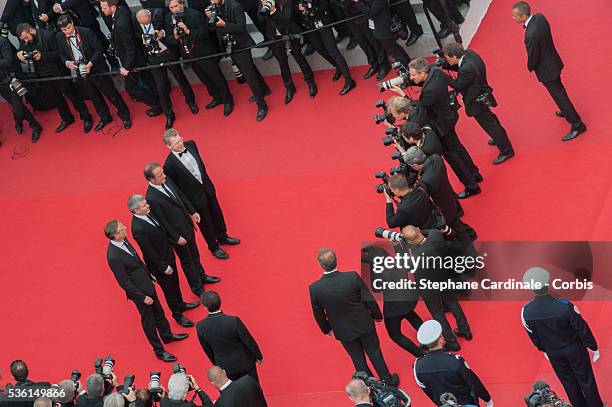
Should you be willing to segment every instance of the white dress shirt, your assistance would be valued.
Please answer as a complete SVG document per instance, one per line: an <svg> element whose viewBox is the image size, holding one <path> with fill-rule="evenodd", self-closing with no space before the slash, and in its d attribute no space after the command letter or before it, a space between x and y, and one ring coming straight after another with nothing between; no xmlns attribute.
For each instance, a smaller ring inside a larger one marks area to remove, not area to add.
<svg viewBox="0 0 612 407"><path fill-rule="evenodd" d="M528 19L525 21L524 26L526 29L531 20L533 16L534 15L530 15Z"/></svg>
<svg viewBox="0 0 612 407"><path fill-rule="evenodd" d="M228 379L228 380L220 389L219 387L219 391L222 391L228 387L232 382L232 380Z"/></svg>
<svg viewBox="0 0 612 407"><path fill-rule="evenodd" d="M80 61L84 60L84 57L79 47L78 42L76 35L76 31L74 36L69 36L67 39L69 42L74 59L74 61Z"/></svg>
<svg viewBox="0 0 612 407"><path fill-rule="evenodd" d="M121 249L127 253L131 256L133 256L133 255L129 250L126 245L124 241L119 241L111 240L111 244Z"/></svg>
<svg viewBox="0 0 612 407"><path fill-rule="evenodd" d="M133 216L147 222L148 223L154 226L159 226L153 222L147 215L141 215L133 214Z"/></svg>
<svg viewBox="0 0 612 407"><path fill-rule="evenodd" d="M194 156L189 151L185 149L184 152L180 153L172 151L172 152L176 157L198 181L202 184L202 178L200 170L197 162Z"/></svg>
<svg viewBox="0 0 612 407"><path fill-rule="evenodd" d="M164 189L162 185L156 185L149 182L149 185L153 187L161 192L166 196L167 196L172 199L176 198L175 194L171 191L169 187L166 186L170 192L171 195L172 193L172 196L168 195L167 191L166 193L166 189Z"/></svg>

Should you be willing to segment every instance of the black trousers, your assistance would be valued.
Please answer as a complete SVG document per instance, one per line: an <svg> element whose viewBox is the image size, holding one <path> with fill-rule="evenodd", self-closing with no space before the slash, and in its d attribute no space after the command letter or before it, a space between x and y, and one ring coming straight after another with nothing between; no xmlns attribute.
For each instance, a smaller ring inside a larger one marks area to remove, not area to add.
<svg viewBox="0 0 612 407"><path fill-rule="evenodd" d="M15 124L21 125L25 119L31 126L38 123L34 117L32 113L23 103L23 99L10 89L8 85L1 84L0 87L0 94L9 104L14 118Z"/></svg>
<svg viewBox="0 0 612 407"><path fill-rule="evenodd" d="M279 65L284 86L288 88L294 87L291 72L289 65L287 52L284 43L278 43L271 46L272 53ZM296 62L300 68L302 72L306 83L314 83L314 75L312 69L306 59L301 53L299 40L293 40L289 42L290 48L290 52Z"/></svg>
<svg viewBox="0 0 612 407"><path fill-rule="evenodd" d="M397 15L401 19L402 23L406 25L412 33L419 35L423 34L423 30L421 26L417 21L416 16L410 2L407 2L396 4L396 2L390 2L390 9L392 13Z"/></svg>
<svg viewBox="0 0 612 407"><path fill-rule="evenodd" d="M144 302L134 302L135 305L141 317L141 324L144 332L155 353L160 353L164 351L164 348L160 338L167 339L172 336L169 323L166 318L158 297L155 294L152 298L153 300L153 304L149 305L144 304Z"/></svg>
<svg viewBox="0 0 612 407"><path fill-rule="evenodd" d="M352 81L352 79L347 62L340 52L336 44L335 38L331 29L329 28L324 28L324 29L308 34L304 36L318 53L327 61L337 69L339 70L346 81Z"/></svg>
<svg viewBox="0 0 612 407"><path fill-rule="evenodd" d="M402 348L417 357L424 354L423 350L401 332L401 325L403 320L407 320L416 331L424 323L420 316L413 310L408 313L400 316L388 317L385 316L384 321L385 327L391 339ZM415 307L418 302L414 302Z"/></svg>
<svg viewBox="0 0 612 407"><path fill-rule="evenodd" d="M449 19L457 24L463 24L464 19L453 0L424 0L423 2L425 6L429 9L434 16L441 24L441 28L444 28L448 26L445 15L447 12Z"/></svg>
<svg viewBox="0 0 612 407"><path fill-rule="evenodd" d="M229 88L229 86L219 67L217 58L194 61L191 66L196 75L205 86L209 95L214 99L226 103L233 103L233 98ZM196 57L193 55L187 55L186 58L191 58Z"/></svg>
<svg viewBox="0 0 612 407"><path fill-rule="evenodd" d="M411 59L404 49L397 43L393 37L386 39L378 39L378 41L385 50L387 54L395 60L401 62L404 67L407 67Z"/></svg>
<svg viewBox="0 0 612 407"><path fill-rule="evenodd" d="M368 366L365 355L366 353L378 375L381 380L389 381L391 377L390 372L383 357L380 346L379 339L375 328L368 333L351 341L340 341L349 355L354 365L356 371L362 371L367 372L369 376L373 376L371 371Z"/></svg>
<svg viewBox="0 0 612 407"><path fill-rule="evenodd" d="M443 292L430 295L424 298L424 302L432 317L442 325L443 335L446 342L456 342L457 340L444 313L444 309L447 308L452 314L456 321L458 327L461 331L466 332L471 331L464 313L455 295L449 292Z"/></svg>
<svg viewBox="0 0 612 407"><path fill-rule="evenodd" d="M74 120L74 117L70 110L66 101L62 94L52 82L42 82L38 84L39 88L38 90L39 94L53 106L55 107L62 121L70 122Z"/></svg>
<svg viewBox="0 0 612 407"><path fill-rule="evenodd" d="M178 273L176 262L173 253L171 261L167 261L173 270L172 274L168 275L163 272L159 273L155 273L155 276L173 316L175 318L181 315L185 311L184 307L185 303L180 289Z"/></svg>
<svg viewBox="0 0 612 407"><path fill-rule="evenodd" d="M385 50L378 41L374 37L366 22L357 20L358 22L351 21L347 22L348 27L353 31L353 36L362 50L365 54L369 65L375 67L381 67L388 63L388 58Z"/></svg>
<svg viewBox="0 0 612 407"><path fill-rule="evenodd" d="M237 380L242 377L247 375L249 376L259 383L259 378L256 366L254 364L251 369L247 371L236 373L228 373L227 375L229 379L233 381Z"/></svg>
<svg viewBox="0 0 612 407"><path fill-rule="evenodd" d="M466 189L474 189L478 187L474 177L479 174L479 170L474 163L471 157L459 139L455 131L453 130L439 139L442 145L444 159L448 162L450 166Z"/></svg>
<svg viewBox="0 0 612 407"><path fill-rule="evenodd" d="M513 153L514 151L506 131L495 114L486 106L482 106L483 111L474 116L475 119L483 130L494 140L501 154L506 155Z"/></svg>
<svg viewBox="0 0 612 407"><path fill-rule="evenodd" d="M71 81L65 80L58 80L58 81L49 82L54 85L57 90L59 91L71 101L75 109L79 114L80 119L84 121L91 121L92 117L81 95L78 90Z"/></svg>
<svg viewBox="0 0 612 407"><path fill-rule="evenodd" d="M582 120L570 100L565 88L561 81L560 77L551 81L543 82L543 84L564 116L568 123L572 125L572 128L577 128L582 124Z"/></svg>
<svg viewBox="0 0 612 407"><path fill-rule="evenodd" d="M128 94L133 98L148 105L150 108L159 108L160 104L158 98L154 92L156 88L153 78L149 72L144 71L139 73L133 72L124 77L125 88ZM140 86L139 85L139 81L143 81L151 91L147 91Z"/></svg>
<svg viewBox="0 0 612 407"><path fill-rule="evenodd" d="M190 241L189 239L185 245L180 245L176 244L174 247L176 253L179 258L183 271L186 277L192 292L199 297L204 290L202 279L206 274L200 260L200 256L194 236Z"/></svg>
<svg viewBox="0 0 612 407"><path fill-rule="evenodd" d="M340 5L335 1L328 1L329 7L328 12L329 22L334 22L339 21L346 18L344 11ZM338 37L341 38L350 37L351 32L349 28L345 23L336 25L333 27L338 34Z"/></svg>
<svg viewBox="0 0 612 407"><path fill-rule="evenodd" d="M159 100L162 110L167 117L173 115L172 106L172 101L170 95L171 87L168 75L169 70L178 83L183 94L186 104L195 103L195 95L191 86L180 66L181 65L169 65L169 66L151 70L151 74L154 80ZM165 53L148 57L149 64L157 64L179 60L168 49Z"/></svg>
<svg viewBox="0 0 612 407"><path fill-rule="evenodd" d="M596 381L594 376L588 351L584 346L580 346L558 352L549 352L548 357L555 373L563 386L571 404L574 407L602 407L603 403L598 390Z"/></svg>
<svg viewBox="0 0 612 407"><path fill-rule="evenodd" d="M117 90L111 78L109 77L99 77L95 78L91 78L84 81L84 86L94 106L97 113L101 120L112 120L109 108L104 98L105 97L116 107L118 116L123 120L130 120L130 112L125 102Z"/></svg>
<svg viewBox="0 0 612 407"><path fill-rule="evenodd" d="M206 189L206 202L192 202L200 216L199 230L206 241L210 251L215 251L219 246L219 240L227 237L227 229L223 213L215 193L216 192Z"/></svg>
<svg viewBox="0 0 612 407"><path fill-rule="evenodd" d="M234 63L240 70L244 76L245 80L256 100L257 106L261 107L265 106L264 92L269 89L269 88L258 69L255 65L250 50L231 54L231 58Z"/></svg>

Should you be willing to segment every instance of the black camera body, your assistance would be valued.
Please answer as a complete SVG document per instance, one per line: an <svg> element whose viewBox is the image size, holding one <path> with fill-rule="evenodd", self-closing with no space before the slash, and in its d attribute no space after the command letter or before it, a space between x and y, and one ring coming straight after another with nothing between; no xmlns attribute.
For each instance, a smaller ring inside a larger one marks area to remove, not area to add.
<svg viewBox="0 0 612 407"><path fill-rule="evenodd" d="M370 390L373 405L376 407L411 407L411 398L404 391L389 385L384 382L368 376L366 372L357 372L353 375L353 379L358 379L363 381Z"/></svg>
<svg viewBox="0 0 612 407"><path fill-rule="evenodd" d="M573 407L568 403L558 397L555 392L551 390L550 386L546 382L538 381L532 385L533 391L527 395L524 399L527 407Z"/></svg>
<svg viewBox="0 0 612 407"><path fill-rule="evenodd" d="M146 52L150 54L159 52L160 50L159 42L157 40L157 36L156 32L151 34L142 34L142 39Z"/></svg>
<svg viewBox="0 0 612 407"><path fill-rule="evenodd" d="M388 181L389 177L384 171L380 171L374 174L376 179L381 179L382 183L376 185L376 192L378 193L382 193L386 190L389 195L393 196L393 194L388 185Z"/></svg>
<svg viewBox="0 0 612 407"><path fill-rule="evenodd" d="M225 52L228 56L229 55L233 53L234 48L237 44L234 35L231 33L227 33L223 35L222 40L223 43L225 48Z"/></svg>
<svg viewBox="0 0 612 407"><path fill-rule="evenodd" d="M390 28L390 29L394 36L398 37L404 41L408 39L408 33L405 29L403 24L399 16L393 13L391 21Z"/></svg>
<svg viewBox="0 0 612 407"><path fill-rule="evenodd" d="M386 121L390 124L394 124L395 120L394 116L391 113L388 109L384 100L377 100L375 104L376 108L380 108L384 109L382 114L374 115L373 118L376 124L379 124L385 121Z"/></svg>
<svg viewBox="0 0 612 407"><path fill-rule="evenodd" d="M209 17L208 24L210 28L214 28L216 25L217 20L219 15L221 11L221 7L219 4L215 3L211 3L211 5L206 8L206 11L210 11L211 12L211 16Z"/></svg>
<svg viewBox="0 0 612 407"><path fill-rule="evenodd" d="M299 0L298 5L302 5L304 8L304 13L307 17L312 18L318 16L320 10L318 4L315 3L311 0Z"/></svg>
<svg viewBox="0 0 612 407"><path fill-rule="evenodd" d="M174 26L176 26L177 30L177 35L182 38L186 36L186 33L183 28L178 26L179 23L184 23L185 17L185 16L184 12L180 12L172 15L172 21Z"/></svg>
<svg viewBox="0 0 612 407"><path fill-rule="evenodd" d="M399 76L376 84L381 90L388 90L395 86L405 89L412 84L410 80L409 74L407 69L401 62L397 61L392 64L392 68L396 70Z"/></svg>
<svg viewBox="0 0 612 407"><path fill-rule="evenodd" d="M432 49L432 54L436 56L436 61L435 59L434 63L436 66L441 67L445 65L446 64L446 60L442 51L439 47Z"/></svg>
<svg viewBox="0 0 612 407"><path fill-rule="evenodd" d="M131 391L129 390L134 388L135 379L135 375L133 374L127 374L124 379L123 387L122 388L119 392L119 393L123 394L127 394Z"/></svg>
<svg viewBox="0 0 612 407"><path fill-rule="evenodd" d="M381 139L384 146L388 146L397 143L405 150L409 148L408 144L400 134L398 128L392 127L394 128L387 128L385 131L385 136Z"/></svg>
<svg viewBox="0 0 612 407"><path fill-rule="evenodd" d="M265 21L270 15L271 13L271 8L269 4L270 3L264 2L261 7L258 11L258 18Z"/></svg>

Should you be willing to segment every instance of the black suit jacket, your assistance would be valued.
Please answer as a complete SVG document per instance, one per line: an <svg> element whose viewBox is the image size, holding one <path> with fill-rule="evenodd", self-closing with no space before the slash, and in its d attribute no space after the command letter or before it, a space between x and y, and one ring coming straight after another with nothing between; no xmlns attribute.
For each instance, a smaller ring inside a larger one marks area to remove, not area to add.
<svg viewBox="0 0 612 407"><path fill-rule="evenodd" d="M275 39L277 36L276 31L283 35L287 35L289 33L293 33L295 34L300 32L300 28L296 22L294 13L296 13L294 0L276 0L275 5L276 9L275 13L270 15L265 21L265 32L264 34L267 39Z"/></svg>
<svg viewBox="0 0 612 407"><path fill-rule="evenodd" d="M154 214L149 214L160 226L155 226L135 216L132 217L131 229L132 235L138 244L143 254L144 260L149 270L153 273L158 276L162 274L167 270L168 266L175 267L175 259L172 245L170 240L161 224L160 220L156 218Z"/></svg>
<svg viewBox="0 0 612 407"><path fill-rule="evenodd" d="M140 48L138 44L142 42L141 38L137 38L135 34L132 14L128 8L124 6L119 6L115 14L112 19L112 34L111 39L117 55L123 67L130 71L135 67L144 65L144 59Z"/></svg>
<svg viewBox="0 0 612 407"><path fill-rule="evenodd" d="M426 229L434 227L436 220L433 213L434 207L431 202L427 193L415 187L412 191L400 198L400 202L396 211L393 203L386 203L386 219L389 228L403 227L407 225L411 225L422 229Z"/></svg>
<svg viewBox="0 0 612 407"><path fill-rule="evenodd" d="M197 323L196 327L198 338L202 347L212 364L222 367L229 374L235 374L254 370L256 360L261 360L263 356L255 340L239 317L235 316L230 316L221 312L214 314L210 314L204 319Z"/></svg>
<svg viewBox="0 0 612 407"><path fill-rule="evenodd" d="M38 50L41 55L41 59L38 61L34 61L36 73L41 76L62 76L66 74L66 67L60 61L60 56L57 38L55 32L42 29L37 29L36 37L32 43L28 44L19 39L19 50L28 50L26 51Z"/></svg>
<svg viewBox="0 0 612 407"><path fill-rule="evenodd" d="M247 375L229 383L231 384L223 390L214 405L216 407L267 407L267 403L260 386L254 379Z"/></svg>
<svg viewBox="0 0 612 407"><path fill-rule="evenodd" d="M84 26L88 27L97 25L97 18L99 14L98 10L93 6L89 0L66 0L59 3L63 11L69 10L73 11L79 17L80 23Z"/></svg>
<svg viewBox="0 0 612 407"><path fill-rule="evenodd" d="M41 29L45 29L53 24L56 14L52 10L53 1L47 0L38 0L36 5L33 0L30 0L29 3L24 3L24 7L30 12L35 23L35 27ZM49 18L47 23L42 22L38 17L42 14L46 14Z"/></svg>
<svg viewBox="0 0 612 407"><path fill-rule="evenodd" d="M85 27L76 27L76 33L80 49L87 62L91 62L93 65L91 73L96 73L107 72L109 68L108 67L103 53L103 49L98 39L92 30ZM65 65L65 61L74 61L75 59L68 38L60 31L57 35L57 40L60 59L61 63Z"/></svg>
<svg viewBox="0 0 612 407"><path fill-rule="evenodd" d="M350 341L366 334L375 329L373 319L378 320L383 319L381 311L367 287L356 272L341 272L337 271L329 274L325 274L318 280L309 286L311 304L315 319L323 333L328 334L331 330L339 341Z"/></svg>
<svg viewBox="0 0 612 407"><path fill-rule="evenodd" d="M533 15L525 31L525 45L527 50L528 58L527 64L530 72L535 71L537 79L541 82L545 82L558 79L564 66L562 60L555 47L549 23L543 14L538 13Z"/></svg>
<svg viewBox="0 0 612 407"><path fill-rule="evenodd" d="M151 8L147 9L151 12L151 23L153 28L149 34L152 34L156 31L165 30L165 18L167 14L164 9L156 8ZM148 58L142 39L144 32L139 23L135 20L134 27L134 31L136 35L135 41L136 41L141 52L145 59ZM176 61L178 58L178 51L176 47L176 41L173 42L170 37L173 36L173 32L165 32L165 36L159 41L169 48L169 51L173 53Z"/></svg>
<svg viewBox="0 0 612 407"><path fill-rule="evenodd" d="M416 115L413 121L417 122L421 126L428 124L432 125L437 134L442 138L454 130L454 127L458 117L457 113L452 111L450 107L450 103L447 77L439 68L433 67L423 85L419 99L417 102Z"/></svg>
<svg viewBox="0 0 612 407"><path fill-rule="evenodd" d="M374 24L373 36L377 39L389 39L393 37L393 34L390 29L392 19L392 15L389 6L388 0L361 0L355 3L356 8L363 13L365 13Z"/></svg>
<svg viewBox="0 0 612 407"><path fill-rule="evenodd" d="M16 51L11 42L6 38L0 36L0 82L6 79L9 73L16 71L17 60L15 56Z"/></svg>
<svg viewBox="0 0 612 407"><path fill-rule="evenodd" d="M463 102L465 106L466 115L471 117L481 113L484 109L483 105L476 101L477 97L489 88L486 75L486 67L481 57L476 52L467 49L462 61L461 66L457 67L457 65L449 68L458 72L457 79L448 78L448 82L451 87L461 93Z"/></svg>
<svg viewBox="0 0 612 407"><path fill-rule="evenodd" d="M128 299L138 303L143 303L146 296L155 297L155 288L150 273L135 251L133 256L129 254L120 248L109 242L107 250L107 262L117 281L121 287L126 293Z"/></svg>
<svg viewBox="0 0 612 407"><path fill-rule="evenodd" d="M189 29L188 41L192 47L189 55L192 57L199 57L212 54L218 52L218 45L214 36L209 31L206 23L204 14L192 8L186 7L184 10L184 23ZM182 45L174 38L174 25L172 21L172 14L169 13L166 17L166 34L170 43L180 47L180 53L184 53Z"/></svg>
<svg viewBox="0 0 612 407"><path fill-rule="evenodd" d="M427 191L442 212L445 218L447 223L451 223L458 219L458 215L457 198L448 179L448 176L444 161L437 153L427 158L421 171L418 185L424 186Z"/></svg>
<svg viewBox="0 0 612 407"><path fill-rule="evenodd" d="M436 133L429 127L425 127L423 130L423 134L421 138L416 145L423 151L426 156L430 156L434 154L442 155L442 146L438 137Z"/></svg>
<svg viewBox="0 0 612 407"><path fill-rule="evenodd" d="M442 258L448 255L448 246L441 232L435 229L421 231L426 236L426 240L421 244L410 247L411 255L417 257L422 256L423 258L440 256ZM428 262L431 263L430 267L420 267L415 270L414 277L418 291L423 298L427 298L433 295L439 295L441 291L437 290L420 289L421 280L436 282L446 281L453 278L452 272L448 269L435 267L436 262Z"/></svg>
<svg viewBox="0 0 612 407"><path fill-rule="evenodd" d="M192 204L198 206L207 204L206 191L215 194L215 189L214 184L209 176L196 144L192 139L184 142L185 148L194 156L201 174L202 180L201 184L172 152L169 153L164 163L164 171L179 187Z"/></svg>
<svg viewBox="0 0 612 407"><path fill-rule="evenodd" d="M222 36L227 33L231 33L235 39L237 48L242 48L254 45L256 44L248 32L246 26L246 17L244 8L237 0L225 0L221 6L220 16L225 22L225 27L216 27L217 37L219 39L222 49L225 49L224 44L222 44Z"/></svg>
<svg viewBox="0 0 612 407"><path fill-rule="evenodd" d="M194 225L189 215L196 212L192 205L183 193L168 176L166 180L166 185L179 201L174 200L150 185L148 187L146 194L146 199L150 206L152 212L161 223L166 231L172 242L176 243L182 237L189 241L194 238Z"/></svg>

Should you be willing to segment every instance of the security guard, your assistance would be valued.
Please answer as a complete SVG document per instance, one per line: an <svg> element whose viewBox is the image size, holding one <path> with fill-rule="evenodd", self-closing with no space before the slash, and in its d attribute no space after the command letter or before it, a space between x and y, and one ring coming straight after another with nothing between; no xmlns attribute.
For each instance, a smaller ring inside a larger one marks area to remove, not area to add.
<svg viewBox="0 0 612 407"><path fill-rule="evenodd" d="M536 297L530 302L523 306L521 316L523 324L530 338L538 350L542 351L550 362L559 380L562 384L573 407L602 407L603 403L598 391L587 348L593 350L593 362L597 361L600 356L596 341L589 327L580 314L578 307L566 300L556 298L547 292L550 275L548 271L539 267L533 267L526 271L523 277L523 282L531 285Z"/></svg>
<svg viewBox="0 0 612 407"><path fill-rule="evenodd" d="M451 393L456 397L459 405L470 406L478 406L478 397L486 402L487 407L493 407L493 401L487 389L461 356L448 352L443 352L444 342L442 334L442 326L436 320L430 320L423 323L417 333L417 340L429 349L429 354L416 359L414 366L414 374L416 382L436 405L440 406L444 404L439 398L445 393Z"/></svg>

